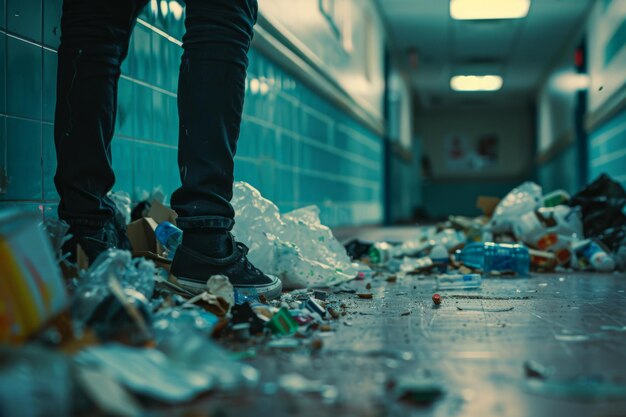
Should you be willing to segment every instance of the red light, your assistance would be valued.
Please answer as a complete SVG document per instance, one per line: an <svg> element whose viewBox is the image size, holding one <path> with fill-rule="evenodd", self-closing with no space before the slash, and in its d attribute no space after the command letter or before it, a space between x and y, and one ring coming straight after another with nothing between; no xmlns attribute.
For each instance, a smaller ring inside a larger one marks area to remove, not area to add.
<svg viewBox="0 0 626 417"><path fill-rule="evenodd" d="M584 65L584 53L582 49L581 48L577 48L575 52L575 66L580 69L582 69Z"/></svg>

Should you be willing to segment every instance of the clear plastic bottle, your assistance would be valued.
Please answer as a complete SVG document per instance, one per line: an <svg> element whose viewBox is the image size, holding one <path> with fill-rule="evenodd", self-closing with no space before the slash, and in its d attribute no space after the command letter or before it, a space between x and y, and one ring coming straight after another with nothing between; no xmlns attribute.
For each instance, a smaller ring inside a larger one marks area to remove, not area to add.
<svg viewBox="0 0 626 417"><path fill-rule="evenodd" d="M158 225L155 231L156 238L167 251L169 258L173 258L174 253L182 241L183 231L171 223L166 221L164 221Z"/></svg>
<svg viewBox="0 0 626 417"><path fill-rule="evenodd" d="M438 276L436 281L438 290L472 289L480 288L482 281L482 277L478 274L443 274Z"/></svg>
<svg viewBox="0 0 626 417"><path fill-rule="evenodd" d="M528 249L525 246L517 244L503 244L488 242L482 243L470 243L461 251L457 252L457 259L470 268L482 269L485 275L493 271L502 272L514 272L520 276L529 276L530 262L530 257Z"/></svg>
<svg viewBox="0 0 626 417"><path fill-rule="evenodd" d="M384 265L391 261L393 258L397 258L405 256L415 256L426 250L431 248L434 244L434 241L422 240L413 240L402 243L402 245L394 246L386 242L378 242L372 245L369 251L370 260L373 264L380 265Z"/></svg>

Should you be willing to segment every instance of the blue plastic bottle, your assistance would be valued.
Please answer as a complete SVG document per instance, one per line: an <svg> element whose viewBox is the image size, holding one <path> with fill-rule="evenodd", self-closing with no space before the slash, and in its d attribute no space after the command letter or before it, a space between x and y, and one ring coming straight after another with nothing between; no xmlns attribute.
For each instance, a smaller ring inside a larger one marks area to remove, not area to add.
<svg viewBox="0 0 626 417"><path fill-rule="evenodd" d="M167 251L170 259L172 258L176 250L182 241L183 231L171 223L166 221L158 225L155 231L156 238Z"/></svg>
<svg viewBox="0 0 626 417"><path fill-rule="evenodd" d="M493 271L502 272L514 272L520 276L529 276L530 264L530 257L528 249L525 246L517 244L501 244L489 242L482 243L476 242L468 244L462 251L457 252L457 258L467 266L471 268L482 269L485 275Z"/></svg>

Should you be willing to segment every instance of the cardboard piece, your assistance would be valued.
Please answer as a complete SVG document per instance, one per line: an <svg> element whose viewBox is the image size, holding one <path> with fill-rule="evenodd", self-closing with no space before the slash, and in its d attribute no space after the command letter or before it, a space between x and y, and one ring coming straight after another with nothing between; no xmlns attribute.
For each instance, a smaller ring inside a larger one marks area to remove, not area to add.
<svg viewBox="0 0 626 417"><path fill-rule="evenodd" d="M40 217L32 213L25 213L14 210L7 210L0 213L0 342L19 343L38 330L53 317L65 309L68 303L68 298L63 280L48 237L40 225Z"/></svg>
<svg viewBox="0 0 626 417"><path fill-rule="evenodd" d="M478 196L476 203L476 207L482 210L485 216L491 217L501 199L497 197L483 196Z"/></svg>
<svg viewBox="0 0 626 417"><path fill-rule="evenodd" d="M127 234L132 247L132 253L134 257L143 257L154 261L156 265L169 271L171 260L162 255L164 250L156 238L155 231L158 225L156 221L149 217L145 217L128 224L127 229Z"/></svg>
<svg viewBox="0 0 626 417"><path fill-rule="evenodd" d="M225 316L228 312L230 308L229 303L221 297L211 294L207 292L203 292L189 299L183 306L193 304L197 305L214 314L219 317Z"/></svg>
<svg viewBox="0 0 626 417"><path fill-rule="evenodd" d="M158 224L167 221L175 225L176 225L176 220L178 216L176 212L170 208L164 205L157 200L153 200L150 210L149 209L148 217L153 219Z"/></svg>

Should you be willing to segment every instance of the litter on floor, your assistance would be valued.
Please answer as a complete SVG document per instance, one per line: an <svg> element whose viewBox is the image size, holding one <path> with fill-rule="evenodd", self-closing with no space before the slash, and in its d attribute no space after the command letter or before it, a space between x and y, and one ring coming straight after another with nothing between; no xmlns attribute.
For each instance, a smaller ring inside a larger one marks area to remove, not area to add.
<svg viewBox="0 0 626 417"><path fill-rule="evenodd" d="M365 229L341 243L320 220L319 208L311 206L284 213L249 184L236 182L233 201L237 220L233 234L250 248L249 257L258 268L281 279L284 290L277 300L238 292L223 275L212 276L198 294L179 286L169 267L184 234L176 225L176 215L157 195L134 205L126 193L112 194L118 212L117 221L126 227L133 251L110 249L91 262L82 255L71 263L62 249L69 227L57 218L42 223L33 215L8 209L0 214L0 342L0 415L185 415L453 415L550 415L552 409L572 416L611 415L626 408L623 353L626 346L626 214L626 192L608 176L602 176L572 196L561 190L543 190L535 183L523 183L501 199L485 196L476 201L484 214L476 218L453 216L439 224L406 226L398 235L393 229Z"/></svg>

